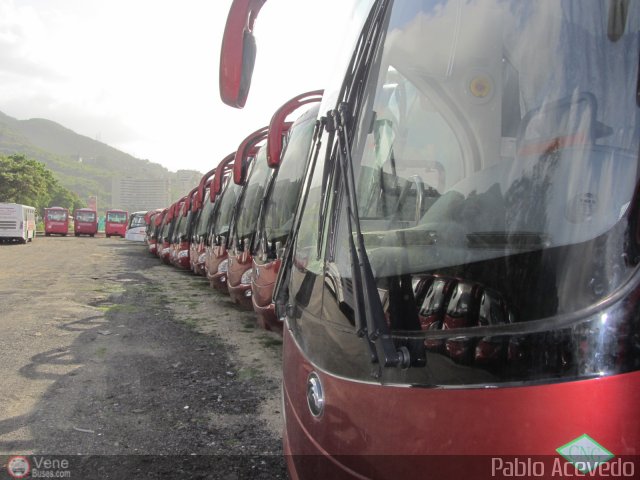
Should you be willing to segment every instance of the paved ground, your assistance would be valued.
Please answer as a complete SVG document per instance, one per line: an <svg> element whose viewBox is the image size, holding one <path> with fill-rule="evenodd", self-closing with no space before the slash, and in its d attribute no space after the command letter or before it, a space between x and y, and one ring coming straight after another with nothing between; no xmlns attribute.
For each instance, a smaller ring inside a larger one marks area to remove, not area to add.
<svg viewBox="0 0 640 480"><path fill-rule="evenodd" d="M225 297L210 290L206 280L164 265L147 254L144 246L117 238L38 238L30 245L0 245L0 466L5 464L9 454L69 456L74 466L72 478L130 478L132 473L143 478L286 478L281 454L280 370L281 342L277 335L257 329L252 314L239 310Z"/></svg>

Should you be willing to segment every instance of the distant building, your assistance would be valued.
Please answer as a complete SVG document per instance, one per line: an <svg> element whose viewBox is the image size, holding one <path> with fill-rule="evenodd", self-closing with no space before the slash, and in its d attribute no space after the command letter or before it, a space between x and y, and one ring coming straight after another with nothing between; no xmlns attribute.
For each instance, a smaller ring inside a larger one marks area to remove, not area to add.
<svg viewBox="0 0 640 480"><path fill-rule="evenodd" d="M147 179L124 178L120 179L114 179L112 183L112 207L122 209L131 212L149 210L167 207L170 203L170 181L167 179Z"/></svg>
<svg viewBox="0 0 640 480"><path fill-rule="evenodd" d="M171 187L171 200L174 202L186 195L195 187L199 184L202 176L202 173L192 170L178 170L174 175L173 181Z"/></svg>

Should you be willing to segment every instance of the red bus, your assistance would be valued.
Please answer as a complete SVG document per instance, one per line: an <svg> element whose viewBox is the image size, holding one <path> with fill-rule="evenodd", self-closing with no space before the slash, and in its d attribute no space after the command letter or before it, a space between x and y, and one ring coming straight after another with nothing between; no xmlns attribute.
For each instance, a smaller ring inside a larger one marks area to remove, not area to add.
<svg viewBox="0 0 640 480"><path fill-rule="evenodd" d="M270 172L266 163L266 148L257 146L267 138L268 127L264 127L247 136L237 149L233 163L233 184L230 188L230 193L234 194L233 206L229 213L228 221L221 222L215 225L219 246L225 257L222 264L226 263L226 283L223 288L229 293L233 301L242 305L246 308L251 309L250 287L251 269L251 260L249 254L249 241L255 228L255 219L260 208L259 201L264 190L264 181ZM225 205L230 205L230 198L225 194L221 200ZM250 207L243 204L246 197L252 198ZM248 182L252 176L254 181Z"/></svg>
<svg viewBox="0 0 640 480"><path fill-rule="evenodd" d="M274 116L270 125L267 146L269 165L274 171L263 198L259 219L251 253L253 266L251 280L252 302L260 327L282 333L282 322L276 317L273 299L273 292L283 253L292 228L294 216L307 164L308 154L319 106L314 106L291 125L283 152L282 142L285 138L285 123L281 123L287 115L304 105L321 100L321 90L297 96L285 104Z"/></svg>
<svg viewBox="0 0 640 480"><path fill-rule="evenodd" d="M215 202L208 234L210 240L205 252L205 271L211 287L223 292L227 293L227 279L228 265L227 252L230 227L233 217L235 206L243 187L236 184L231 180L235 152L222 159L216 170L215 175L210 187L210 202Z"/></svg>
<svg viewBox="0 0 640 480"><path fill-rule="evenodd" d="M182 198L177 209L175 214L177 218L171 242L171 263L175 266L182 269L190 269L190 238L191 222L193 215L191 208L192 201L197 192L197 188L194 188L189 194Z"/></svg>
<svg viewBox="0 0 640 480"><path fill-rule="evenodd" d="M123 210L116 209L106 210L105 225L105 233L106 237L117 236L124 238L126 233L129 219L128 212Z"/></svg>
<svg viewBox="0 0 640 480"><path fill-rule="evenodd" d="M76 237L82 235L87 235L94 237L98 230L97 212L93 209L87 208L83 208L74 210L74 234Z"/></svg>
<svg viewBox="0 0 640 480"><path fill-rule="evenodd" d="M66 236L69 230L69 210L66 208L56 206L44 209L44 220L45 236L49 236L53 234L58 234L64 236Z"/></svg>
<svg viewBox="0 0 640 480"><path fill-rule="evenodd" d="M425 478L508 478L504 466L538 461L551 479L554 466L571 476L598 475L614 462L632 463L627 472L637 469L640 428L636 407L640 404L640 259L639 107L640 3L621 1L464 1L362 0L345 9L353 28L343 41L345 56L325 90L289 248L285 252L275 294L276 312L285 319L283 357L284 448L291 478ZM256 51L250 32L262 0L234 0L220 61L241 67L221 69L222 99L239 107L246 101L252 63L241 64Z"/></svg>
<svg viewBox="0 0 640 480"><path fill-rule="evenodd" d="M164 223L164 218L168 211L168 208L166 208L147 215L149 216L149 221L146 235L149 252L159 257L161 253L162 243L161 236Z"/></svg>
<svg viewBox="0 0 640 480"><path fill-rule="evenodd" d="M197 193L192 204L191 209L194 215L191 233L190 256L190 269L197 275L205 275L206 248L208 241L208 237L207 233L214 206L210 199L210 188L216 169L215 167L204 175L199 183Z"/></svg>
<svg viewBox="0 0 640 480"><path fill-rule="evenodd" d="M267 148L264 144L258 150L250 166L246 167L247 175L235 175L242 170L237 167L243 163L237 155L234 164L234 182L244 186L242 193L236 205L236 211L231 227L231 238L228 259L228 289L232 301L248 309L252 309L251 291L252 275L252 251L257 243L255 234L263 197L273 172L267 164Z"/></svg>

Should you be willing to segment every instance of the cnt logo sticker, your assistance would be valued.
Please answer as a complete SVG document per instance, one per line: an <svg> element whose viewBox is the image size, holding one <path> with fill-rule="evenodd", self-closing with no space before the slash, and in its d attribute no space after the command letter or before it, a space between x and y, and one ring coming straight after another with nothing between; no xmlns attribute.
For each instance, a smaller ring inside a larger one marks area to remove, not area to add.
<svg viewBox="0 0 640 480"><path fill-rule="evenodd" d="M583 435L560 447L556 451L570 463L574 465L582 474L595 470L598 466L607 462L616 456L597 442L587 434Z"/></svg>
<svg viewBox="0 0 640 480"><path fill-rule="evenodd" d="M23 456L13 456L8 459L6 468L8 473L12 478L21 479L26 478L29 474L31 470L30 464L27 458Z"/></svg>

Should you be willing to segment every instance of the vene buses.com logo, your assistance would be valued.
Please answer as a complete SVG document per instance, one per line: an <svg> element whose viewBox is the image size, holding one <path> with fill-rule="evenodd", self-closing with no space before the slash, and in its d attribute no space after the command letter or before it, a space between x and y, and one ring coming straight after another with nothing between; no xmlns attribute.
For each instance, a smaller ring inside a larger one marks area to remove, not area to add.
<svg viewBox="0 0 640 480"><path fill-rule="evenodd" d="M8 459L6 468L8 473L12 478L21 479L26 478L29 474L31 470L30 464L27 458L23 456L13 456Z"/></svg>

